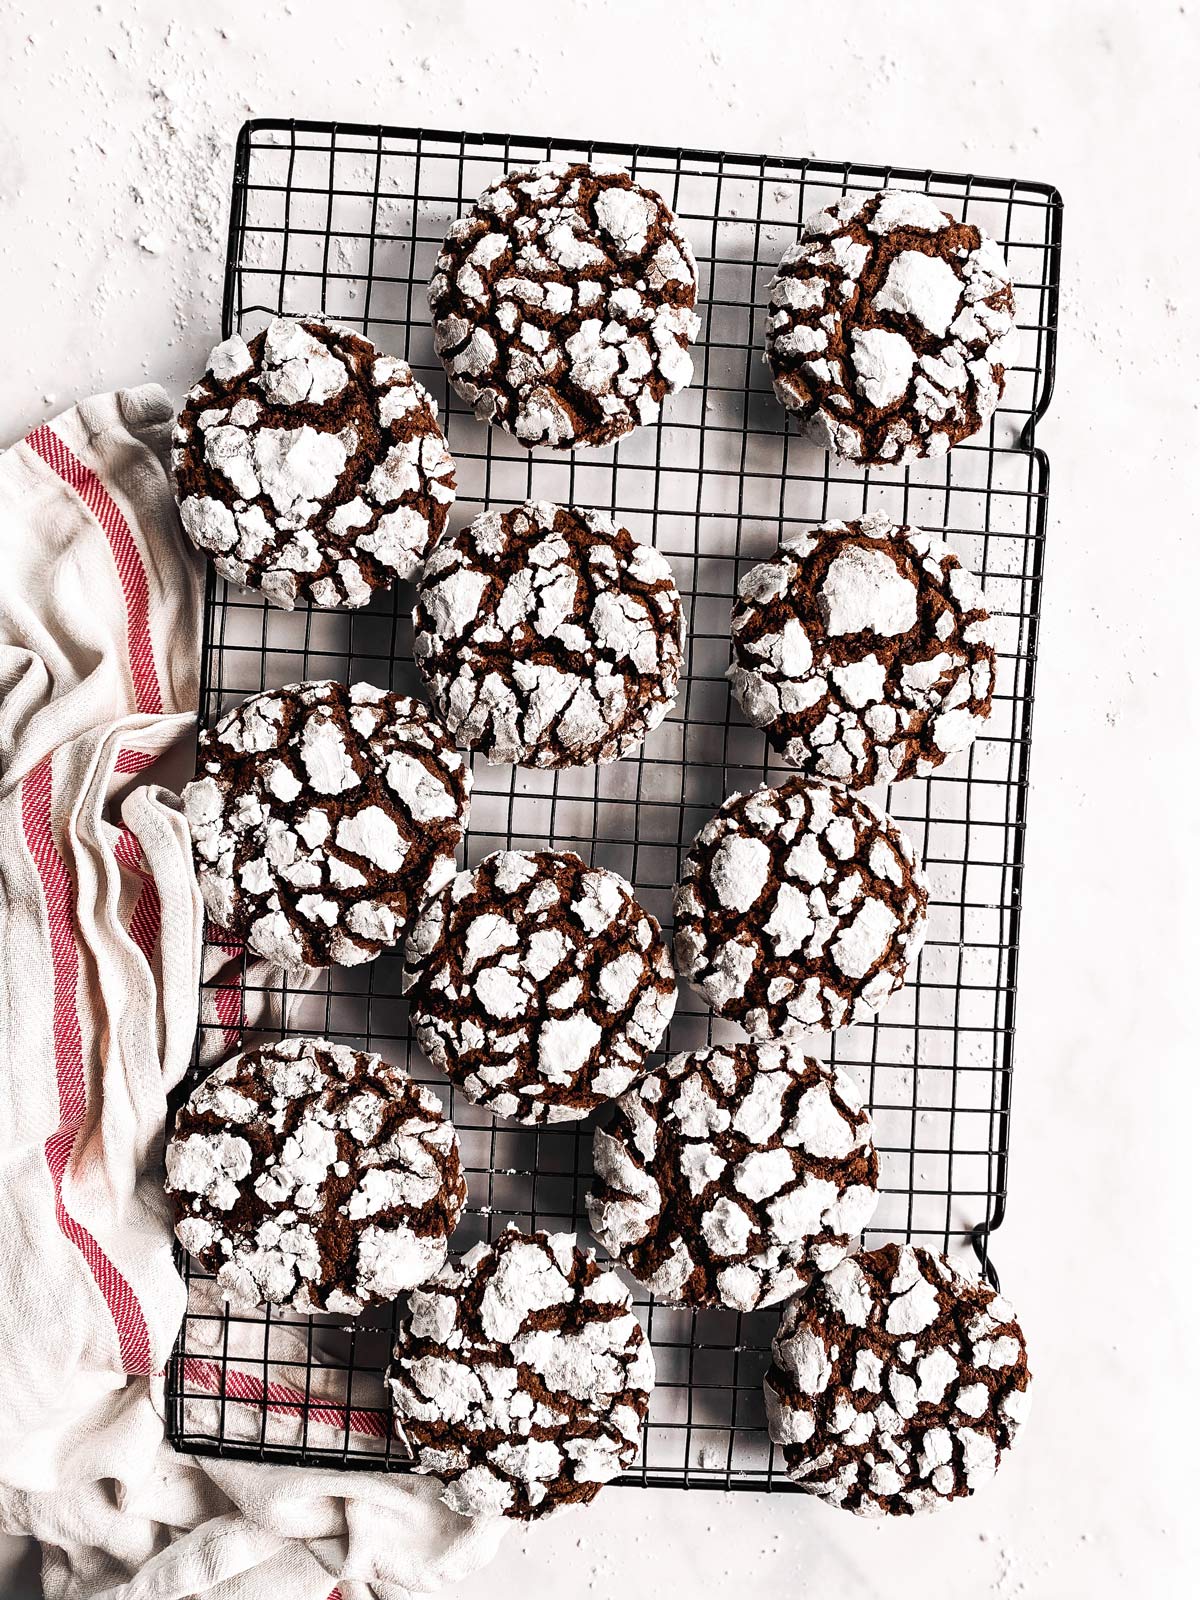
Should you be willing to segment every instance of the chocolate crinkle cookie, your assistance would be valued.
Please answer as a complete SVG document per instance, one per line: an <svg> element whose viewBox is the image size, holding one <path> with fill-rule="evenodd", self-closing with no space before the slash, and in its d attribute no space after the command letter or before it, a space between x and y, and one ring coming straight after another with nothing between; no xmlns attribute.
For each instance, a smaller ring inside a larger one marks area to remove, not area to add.
<svg viewBox="0 0 1200 1600"><path fill-rule="evenodd" d="M738 1022L756 1039L868 1020L903 982L924 938L929 888L906 835L883 811L846 790L797 776L777 787L729 797L695 838L675 894L675 952L678 968L719 1015Z"/></svg>
<svg viewBox="0 0 1200 1600"><path fill-rule="evenodd" d="M694 371L687 347L698 331L696 266L691 250L666 202L623 172L602 171L580 162L509 173L487 186L470 212L451 224L428 291L437 347L453 386L481 420L498 422L526 446L603 446L657 417L663 398L689 384Z"/></svg>
<svg viewBox="0 0 1200 1600"><path fill-rule="evenodd" d="M506 512L486 511L435 549L426 567L414 613L414 656L436 706L460 747L476 749L490 762L555 767L610 763L634 749L662 722L675 701L682 665L684 625L681 601L667 558L599 512L531 502Z"/></svg>
<svg viewBox="0 0 1200 1600"><path fill-rule="evenodd" d="M845 1260L785 1308L764 1387L770 1436L783 1450L790 1479L829 1502L865 1516L907 1515L972 1493L992 1477L1004 1452L1012 1445L1028 1412L1030 1377L1023 1334L1010 1305L981 1280L960 1275L946 1259L918 1246L893 1244Z"/></svg>
<svg viewBox="0 0 1200 1600"><path fill-rule="evenodd" d="M443 530L455 495L455 468L437 419L437 406L404 361L381 354L367 338L324 322L277 319L248 342L235 334L212 350L204 377L188 394L173 435L172 464L183 526L194 545L211 556L219 574L288 610L308 601L324 607L359 607L396 579L412 577Z"/></svg>
<svg viewBox="0 0 1200 1600"><path fill-rule="evenodd" d="M574 853L500 851L455 878L416 917L405 944L412 1027L423 1050L471 1100L503 1116L528 1124L575 1120L628 1089L645 1068L645 1056L657 1047L674 1012L677 985L659 923L640 907L629 884L612 872L588 866Z"/></svg>
<svg viewBox="0 0 1200 1600"><path fill-rule="evenodd" d="M368 685L313 681L261 693L238 704L199 738L197 777L182 792L200 887L209 919L268 961L288 969L366 963L394 942L415 910L451 878L469 810L470 774L460 754L418 701Z"/></svg>
<svg viewBox="0 0 1200 1600"><path fill-rule="evenodd" d="M754 567L741 582L732 615L733 664L728 675L741 709L787 760L810 776L843 782L853 788L930 774L949 757L969 747L990 714L996 671L992 624L977 582L945 543L918 528L898 526L884 513L848 523L831 522L786 542L771 560Z"/></svg>
<svg viewBox="0 0 1200 1600"><path fill-rule="evenodd" d="M699 1307L725 1306L745 1312L778 1303L796 1293L811 1277L810 1262L823 1271L843 1258L876 1209L879 1165L868 1115L856 1085L845 1073L802 1054L796 1043L736 1043L676 1056L620 1098L612 1125L597 1129L594 1145L595 1181L586 1206L597 1240L659 1299Z"/></svg>
<svg viewBox="0 0 1200 1600"><path fill-rule="evenodd" d="M506 1516L522 1520L537 1519L568 1505L584 1505L636 1458L655 1374L652 1354L624 1283L577 1246L574 1234L539 1232L530 1237L509 1229L493 1245L479 1244L459 1260L449 1262L428 1287L414 1291L402 1318L389 1377L396 1434L410 1449L414 1469L443 1479L443 1500L463 1516Z"/></svg>
<svg viewBox="0 0 1200 1600"><path fill-rule="evenodd" d="M799 241L786 252L770 285L765 357L779 402L802 417L813 439L848 460L864 464L902 464L942 454L983 427L995 411L1004 387L1004 366L1015 322L1012 279L1001 249L975 225L956 221L925 194L889 189L866 197L849 195L805 220Z"/></svg>
<svg viewBox="0 0 1200 1600"><path fill-rule="evenodd" d="M314 1038L293 1038L245 1050L216 1069L194 1091L177 1118L166 1152L167 1191L174 1199L177 1237L238 1309L267 1305L353 1315L427 1279L441 1266L467 1196L455 1130L444 1118L438 1096L377 1056Z"/></svg>

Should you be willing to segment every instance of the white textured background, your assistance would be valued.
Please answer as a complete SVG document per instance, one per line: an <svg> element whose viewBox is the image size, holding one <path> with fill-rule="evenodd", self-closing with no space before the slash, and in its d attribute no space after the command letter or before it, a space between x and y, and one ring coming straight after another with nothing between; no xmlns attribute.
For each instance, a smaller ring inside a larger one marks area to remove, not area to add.
<svg viewBox="0 0 1200 1600"><path fill-rule="evenodd" d="M798 1499L610 1490L590 1511L511 1538L492 1569L461 1589L462 1600L570 1594L644 1600L664 1594L919 1600L1190 1594L1197 1579L1195 1243L1191 1228L1198 1058L1193 1012L1200 959L1200 856L1195 798L1199 562L1200 246L1200 6L1157 0L1014 0L995 8L948 0L730 3L333 0L211 0L183 12L170 0L6 0L0 15L0 281L7 325L0 354L0 444L86 392L152 377L181 392L216 336L232 139L245 116L276 114L601 137L934 166L1055 181L1067 200L1058 391L1038 439L1052 457L1051 508L1033 764L1008 1220L994 1242L997 1261L1027 1327L1036 1377L1034 1416L1019 1449L991 1490L926 1520L882 1528ZM18 1553L0 1544L0 1596L12 1600L37 1592Z"/></svg>

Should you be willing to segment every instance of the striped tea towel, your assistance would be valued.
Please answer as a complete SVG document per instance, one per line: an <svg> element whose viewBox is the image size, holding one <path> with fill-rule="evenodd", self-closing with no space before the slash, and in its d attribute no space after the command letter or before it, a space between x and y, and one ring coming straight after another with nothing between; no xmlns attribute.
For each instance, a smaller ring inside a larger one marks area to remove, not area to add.
<svg viewBox="0 0 1200 1600"><path fill-rule="evenodd" d="M85 401L0 456L0 1528L39 1540L48 1600L177 1600L200 1595L220 1600L395 1600L432 1590L488 1561L500 1536L497 1522L475 1525L442 1507L432 1482L391 1475L271 1467L181 1456L163 1441L161 1376L184 1309L184 1288L173 1265L160 1167L166 1096L185 1071L194 1036L203 924L184 822L174 791L190 772L196 701L201 574L179 536L164 466L172 411L163 390L151 386ZM186 1378L196 1406L217 1393L236 1433L239 1400L259 1412L265 1391L253 1371L227 1373L199 1355ZM240 993L218 986L212 1002L235 1044ZM284 1429L296 1427L296 1397L265 1392ZM332 1422L317 1390L307 1397L309 1437Z"/></svg>

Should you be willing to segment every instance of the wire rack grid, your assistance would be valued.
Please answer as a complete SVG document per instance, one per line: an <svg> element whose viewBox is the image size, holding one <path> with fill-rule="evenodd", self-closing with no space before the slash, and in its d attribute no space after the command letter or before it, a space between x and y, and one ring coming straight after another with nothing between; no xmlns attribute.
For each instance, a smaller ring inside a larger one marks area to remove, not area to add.
<svg viewBox="0 0 1200 1600"><path fill-rule="evenodd" d="M257 331L273 314L323 314L362 331L409 362L440 403L460 479L454 526L480 509L534 497L605 508L669 556L689 615L688 659L677 708L636 756L604 768L544 772L476 764L467 863L503 846L569 848L625 876L666 927L682 853L726 795L784 775L759 734L742 720L725 684L730 604L740 576L787 536L824 520L880 509L941 533L982 580L1001 634L994 713L984 738L935 777L898 784L879 797L913 837L933 883L929 937L911 981L874 1022L813 1040L813 1050L847 1066L870 1093L885 1192L866 1244L907 1237L955 1253L971 1248L994 1281L988 1245L1005 1212L1023 838L1049 467L1033 436L1053 391L1062 204L1050 185L924 170L591 142L292 121L257 121L243 127L236 150L223 330ZM665 404L662 420L601 451L531 453L478 422L448 389L433 347L424 293L445 228L498 172L551 158L618 163L668 198L699 259L701 324L694 385ZM760 357L768 279L804 215L841 194L892 185L920 189L1001 240L1015 278L1020 339L1002 404L986 434L911 469L854 469L803 443L774 399ZM182 1259L190 1302L168 1374L168 1434L185 1451L304 1463L404 1470L404 1449L389 1435L383 1379L395 1309L343 1326L330 1317L230 1313L196 1265ZM309 1031L379 1050L439 1090L460 1133L471 1198L453 1245L460 1250L508 1225L585 1230L592 1121L525 1130L469 1105L411 1047L395 955L294 988L217 945L209 954L193 1083L212 1059L245 1042ZM660 1486L790 1488L764 1431L761 1382L778 1313L693 1312L656 1304L639 1288L635 1300L654 1347L658 1378L640 1460L621 1482ZM201 719L208 723L245 694L309 677L335 677L420 693L411 658L411 590L403 585L359 612L277 611L210 574L205 599ZM737 1037L683 988L668 1050Z"/></svg>

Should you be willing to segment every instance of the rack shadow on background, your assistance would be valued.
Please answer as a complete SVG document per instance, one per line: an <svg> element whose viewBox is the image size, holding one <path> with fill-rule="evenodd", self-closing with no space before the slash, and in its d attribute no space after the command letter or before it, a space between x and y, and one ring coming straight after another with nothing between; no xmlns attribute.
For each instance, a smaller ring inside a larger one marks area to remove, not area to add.
<svg viewBox="0 0 1200 1600"><path fill-rule="evenodd" d="M406 358L440 404L459 477L455 527L482 507L536 497L603 508L670 557L689 618L687 663L677 708L637 755L608 767L547 773L476 763L467 864L502 846L569 848L631 879L644 905L670 927L670 891L690 839L724 797L786 772L728 697L729 609L739 578L787 536L827 519L880 510L941 533L982 580L999 632L997 691L987 735L935 777L898 784L878 796L914 838L932 880L929 937L913 979L872 1024L846 1028L811 1047L854 1072L869 1093L882 1160L883 1198L866 1244L907 1237L958 1254L971 1247L994 1282L989 1239L1004 1218L1024 828L1048 474L1033 434L1053 392L1062 204L1048 185L900 168L638 146L311 122L257 121L244 126L237 144L224 301L224 333L258 331L274 313L329 315ZM610 161L661 192L677 212L699 260L701 326L693 387L665 402L663 419L598 452L529 454L501 431L480 425L448 388L434 349L424 293L445 228L499 172L549 158ZM985 435L910 470L854 468L802 443L774 398L760 358L768 279L806 214L842 194L891 184L923 190L1003 243L1015 278L1020 335L1003 402ZM395 1314L389 1306L348 1328L327 1317L229 1313L206 1275L180 1254L190 1302L167 1378L169 1438L183 1451L296 1463L405 1470L405 1450L389 1436L383 1381ZM593 1121L525 1130L469 1105L411 1046L396 957L320 974L311 990L259 978L231 949L210 948L195 1065L183 1092L238 1044L309 1031L378 1050L439 1090L460 1134L470 1193L456 1250L507 1226L583 1229ZM638 1287L634 1297L654 1347L658 1376L640 1460L621 1482L680 1487L790 1489L764 1430L761 1382L778 1313L692 1312L657 1304ZM408 584L357 612L277 611L208 570L200 715L206 724L246 694L306 678L360 679L415 694ZM671 1052L738 1037L684 988L666 1046Z"/></svg>

